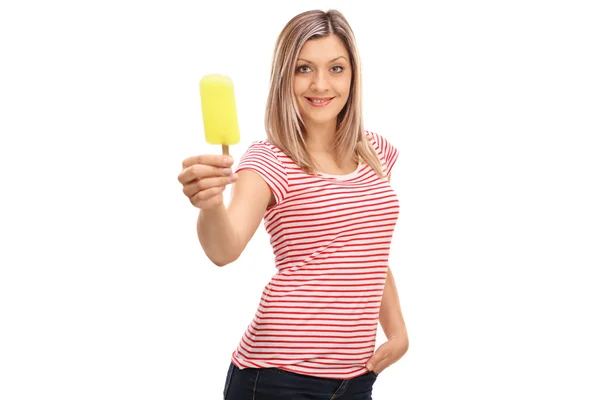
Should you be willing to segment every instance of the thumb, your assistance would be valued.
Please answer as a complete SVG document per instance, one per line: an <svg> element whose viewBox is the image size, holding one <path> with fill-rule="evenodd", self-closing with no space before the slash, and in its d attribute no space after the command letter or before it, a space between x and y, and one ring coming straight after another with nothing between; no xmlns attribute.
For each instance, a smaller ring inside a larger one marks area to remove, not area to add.
<svg viewBox="0 0 600 400"><path fill-rule="evenodd" d="M382 347L379 347L375 352L372 357L368 360L366 368L370 371L374 371L373 370L384 357L384 352L382 351Z"/></svg>

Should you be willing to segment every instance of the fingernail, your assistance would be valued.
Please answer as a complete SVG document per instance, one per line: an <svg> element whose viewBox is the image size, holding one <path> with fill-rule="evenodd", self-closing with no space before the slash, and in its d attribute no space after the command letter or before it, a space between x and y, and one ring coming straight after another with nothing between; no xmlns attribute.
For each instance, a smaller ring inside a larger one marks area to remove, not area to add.
<svg viewBox="0 0 600 400"><path fill-rule="evenodd" d="M233 158L229 156L225 156L227 157L224 157L224 163L227 165L231 165L233 162Z"/></svg>
<svg viewBox="0 0 600 400"><path fill-rule="evenodd" d="M233 181L237 180L238 176L236 173L234 173L230 176L229 180L233 182Z"/></svg>
<svg viewBox="0 0 600 400"><path fill-rule="evenodd" d="M226 168L222 170L223 175L230 175L232 171L231 168Z"/></svg>
<svg viewBox="0 0 600 400"><path fill-rule="evenodd" d="M367 364L367 369L370 371L374 370L373 369L373 368L372 364L368 363L370 364Z"/></svg>

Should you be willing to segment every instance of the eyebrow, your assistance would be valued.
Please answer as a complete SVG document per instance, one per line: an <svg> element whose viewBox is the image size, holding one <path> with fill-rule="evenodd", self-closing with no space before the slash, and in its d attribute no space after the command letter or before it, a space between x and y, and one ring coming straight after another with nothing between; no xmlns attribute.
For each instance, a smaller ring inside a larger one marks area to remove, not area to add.
<svg viewBox="0 0 600 400"><path fill-rule="evenodd" d="M332 59L332 60L328 62L331 63L338 60L343 58L344 59L347 61L349 61L343 56L339 56L339 57ZM298 57L298 61L303 61L308 63L313 64L313 62L305 59L299 58Z"/></svg>

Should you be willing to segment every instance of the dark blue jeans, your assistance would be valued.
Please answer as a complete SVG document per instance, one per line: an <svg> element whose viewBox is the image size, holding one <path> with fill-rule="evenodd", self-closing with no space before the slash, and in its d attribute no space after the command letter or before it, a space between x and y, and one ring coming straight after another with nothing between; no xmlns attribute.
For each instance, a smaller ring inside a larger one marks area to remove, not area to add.
<svg viewBox="0 0 600 400"><path fill-rule="evenodd" d="M372 400L372 388L377 376L374 371L348 380L331 379L302 375L275 368L251 368L239 369L231 362L227 375L224 390L224 400L329 400L333 399L348 400Z"/></svg>

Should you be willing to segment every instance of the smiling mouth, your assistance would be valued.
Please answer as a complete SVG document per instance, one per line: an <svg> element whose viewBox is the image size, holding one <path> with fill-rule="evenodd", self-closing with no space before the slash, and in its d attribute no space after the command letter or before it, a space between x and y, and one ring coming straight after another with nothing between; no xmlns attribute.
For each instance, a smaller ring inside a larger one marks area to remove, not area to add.
<svg viewBox="0 0 600 400"><path fill-rule="evenodd" d="M334 98L334 97L321 98L315 97L305 97L308 101L310 103L313 105L318 106L324 106L330 103Z"/></svg>

